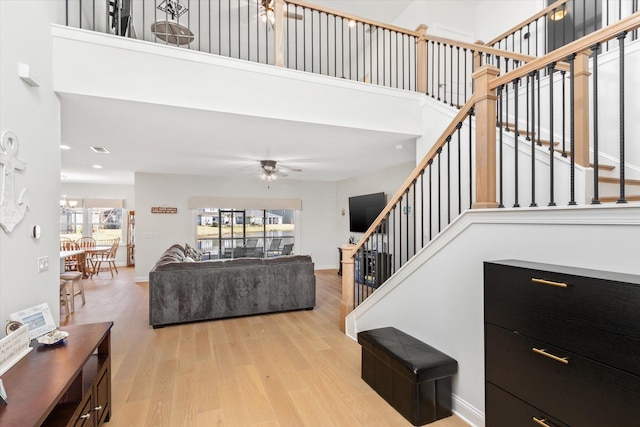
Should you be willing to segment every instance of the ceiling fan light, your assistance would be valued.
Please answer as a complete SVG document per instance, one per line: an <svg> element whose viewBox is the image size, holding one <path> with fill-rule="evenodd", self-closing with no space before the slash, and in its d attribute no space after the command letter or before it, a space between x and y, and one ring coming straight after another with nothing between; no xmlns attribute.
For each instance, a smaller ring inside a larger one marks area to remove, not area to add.
<svg viewBox="0 0 640 427"><path fill-rule="evenodd" d="M551 21L559 21L563 19L568 14L568 10L564 5L559 8L560 9L555 9L550 13L549 17Z"/></svg>
<svg viewBox="0 0 640 427"><path fill-rule="evenodd" d="M274 19L275 15L273 9L267 9L266 14L269 19Z"/></svg>

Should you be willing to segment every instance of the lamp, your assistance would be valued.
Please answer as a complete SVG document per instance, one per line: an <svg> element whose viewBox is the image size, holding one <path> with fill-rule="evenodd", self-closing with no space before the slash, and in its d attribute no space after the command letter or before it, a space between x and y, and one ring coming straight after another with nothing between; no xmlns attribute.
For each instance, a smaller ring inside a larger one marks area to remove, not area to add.
<svg viewBox="0 0 640 427"><path fill-rule="evenodd" d="M549 19L552 21L559 21L563 19L568 14L568 10L566 7L566 5L562 5L559 9L554 9L549 15Z"/></svg>

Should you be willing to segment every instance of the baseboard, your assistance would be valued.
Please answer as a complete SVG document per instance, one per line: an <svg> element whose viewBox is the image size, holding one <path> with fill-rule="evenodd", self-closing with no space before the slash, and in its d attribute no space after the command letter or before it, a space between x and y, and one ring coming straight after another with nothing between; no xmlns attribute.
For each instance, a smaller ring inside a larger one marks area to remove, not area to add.
<svg viewBox="0 0 640 427"><path fill-rule="evenodd" d="M476 427L485 427L485 417L484 413L480 411L476 408L457 396L458 395L452 394L452 400L453 412L459 417L469 424Z"/></svg>

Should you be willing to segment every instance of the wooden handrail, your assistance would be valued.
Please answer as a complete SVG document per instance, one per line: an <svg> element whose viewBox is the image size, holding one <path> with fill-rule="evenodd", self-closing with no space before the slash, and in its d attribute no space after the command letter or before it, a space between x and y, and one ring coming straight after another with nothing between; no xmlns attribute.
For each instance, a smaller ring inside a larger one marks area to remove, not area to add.
<svg viewBox="0 0 640 427"><path fill-rule="evenodd" d="M528 55L494 48L480 44L476 44L457 41L450 39L437 36L433 36L428 34L424 37L429 41L432 41L451 45L462 48L496 56L498 56L524 62L529 62L536 58L536 57Z"/></svg>
<svg viewBox="0 0 640 427"><path fill-rule="evenodd" d="M483 53L519 61L526 63L530 62L538 58L538 57L528 55L490 47L485 45L468 43L436 36L427 35L425 35L425 40L438 42ZM559 63L557 69L564 69L568 72L569 66L565 63Z"/></svg>
<svg viewBox="0 0 640 427"><path fill-rule="evenodd" d="M408 35L410 36L419 37L419 32L400 27L368 19L332 9L298 0L285 0L285 3L295 5L321 12L334 15L361 23L370 25L376 27L386 29Z"/></svg>
<svg viewBox="0 0 640 427"><path fill-rule="evenodd" d="M521 29L527 25L535 21L541 17L544 16L568 2L570 0L559 0L532 16L528 19L518 24L502 34L488 42L484 45L491 46L499 41Z"/></svg>
<svg viewBox="0 0 640 427"><path fill-rule="evenodd" d="M384 219L397 203L402 196L406 193L406 191L420 175L423 170L427 167L429 162L435 157L439 149L445 146L447 142L447 137L454 133L459 123L463 121L468 116L469 112L476 102L477 95L474 93L464 106L459 111L420 163L416 167L385 207L360 240L353 248L353 253L355 254L380 225Z"/></svg>
<svg viewBox="0 0 640 427"><path fill-rule="evenodd" d="M540 70L552 63L557 63L566 59L569 55L589 50L594 45L608 41L620 34L624 32L629 32L640 27L640 12L637 12L632 15L607 27L601 29L555 50L540 58L535 59L519 68L497 78L490 85L490 89L495 89L514 80L514 79L523 77L534 71Z"/></svg>

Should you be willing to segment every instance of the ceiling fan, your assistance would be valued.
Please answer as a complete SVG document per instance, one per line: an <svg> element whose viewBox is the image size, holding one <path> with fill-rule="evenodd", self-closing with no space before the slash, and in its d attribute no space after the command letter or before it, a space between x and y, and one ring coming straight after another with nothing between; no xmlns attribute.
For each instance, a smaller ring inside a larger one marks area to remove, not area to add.
<svg viewBox="0 0 640 427"><path fill-rule="evenodd" d="M268 23L271 28L275 22L275 0L254 0L243 4L243 6L249 7L249 3L253 3L255 4L255 12L253 13L254 17L259 17L260 21L264 23ZM286 9L290 6L286 5L284 13L285 18L300 20L303 20L303 15L298 13L290 12ZM252 11L254 7L251 7Z"/></svg>
<svg viewBox="0 0 640 427"><path fill-rule="evenodd" d="M280 170L286 170L290 172L301 172L302 170L298 168L293 168L281 165L279 167L276 160L260 160L260 167L261 167L259 176L261 180L266 181L273 181L280 177L284 177L289 176Z"/></svg>

